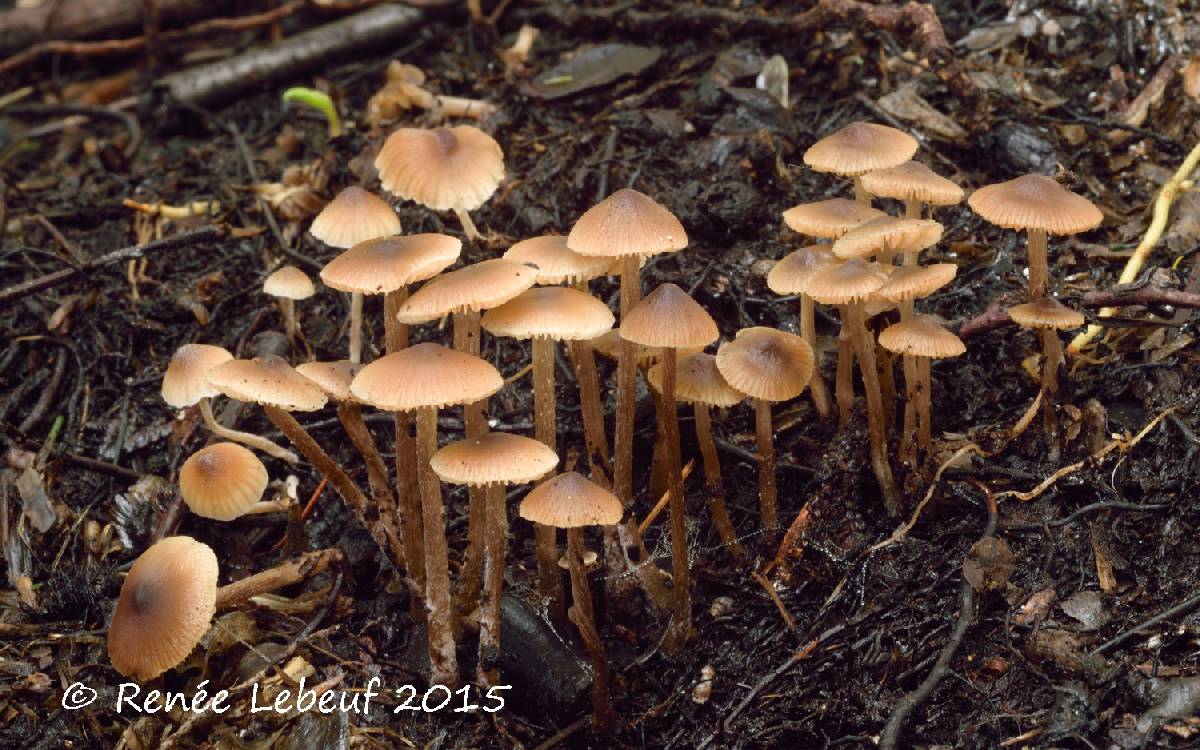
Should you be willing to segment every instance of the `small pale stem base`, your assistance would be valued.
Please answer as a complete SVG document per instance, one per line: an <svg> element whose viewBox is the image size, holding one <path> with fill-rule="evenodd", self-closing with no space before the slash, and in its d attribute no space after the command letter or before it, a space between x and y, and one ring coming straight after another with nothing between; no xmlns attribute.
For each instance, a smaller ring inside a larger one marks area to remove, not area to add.
<svg viewBox="0 0 1200 750"><path fill-rule="evenodd" d="M216 609L225 609L237 606L253 598L302 581L324 571L334 564L343 561L343 553L334 547L304 554L297 558L223 586L217 588Z"/></svg>
<svg viewBox="0 0 1200 750"><path fill-rule="evenodd" d="M390 552L390 557L399 571L407 571L406 550L399 527L400 521L396 511L396 500L391 490L387 467L362 417L361 406L355 403L343 402L338 405L337 412L347 434L363 459L367 469L369 484L375 504L375 511Z"/></svg>
<svg viewBox="0 0 1200 750"><path fill-rule="evenodd" d="M686 517L683 494L680 441L675 390L677 353L674 348L663 348L661 352L662 388L658 402L661 412L659 424L663 432L665 447L665 462L670 511L670 528L674 600L674 613L663 644L666 653L679 653L694 633L692 626Z"/></svg>
<svg viewBox="0 0 1200 750"><path fill-rule="evenodd" d="M293 452L288 450L261 436L228 428L218 423L213 415L210 398L203 398L199 403L202 418L209 429L215 436L243 444L261 451L273 457L278 458L294 465L299 462L299 457Z"/></svg>
<svg viewBox="0 0 1200 750"><path fill-rule="evenodd" d="M828 388L821 373L821 358L816 341L814 301L808 294L801 294L800 328L803 339L809 344L814 356L813 372L809 387L814 406L820 418L825 419L829 417L831 411L830 396Z"/></svg>
<svg viewBox="0 0 1200 750"><path fill-rule="evenodd" d="M843 316L838 338L838 354L835 387L835 395L839 413L839 426L844 426L847 422L853 407L854 399L853 370L854 362L854 350L853 341L848 328L848 323Z"/></svg>
<svg viewBox="0 0 1200 750"><path fill-rule="evenodd" d="M467 211L460 209L456 209L455 213L463 228L467 240L471 242L476 242L482 238L475 224Z"/></svg>
<svg viewBox="0 0 1200 750"><path fill-rule="evenodd" d="M771 402L760 399L754 399L756 415L756 426L757 446L759 457L760 505L760 520L764 534L764 542L769 546L773 544L779 529L777 506L777 491L775 471L775 454L772 423Z"/></svg>
<svg viewBox="0 0 1200 750"><path fill-rule="evenodd" d="M362 326L364 295L356 292L351 292L351 315L349 337L349 358L352 363L360 363L362 359Z"/></svg>
<svg viewBox="0 0 1200 750"><path fill-rule="evenodd" d="M482 577L486 515L486 501L483 487L468 487L468 544L456 596L456 604L460 612L468 613L477 606L479 594L483 585ZM479 310L453 313L454 336L454 349L479 357L481 332ZM488 429L486 418L487 399L463 405L465 437L471 438L483 435Z"/></svg>
<svg viewBox="0 0 1200 750"><path fill-rule="evenodd" d="M1048 238L1045 230L1028 229L1029 295L1031 301L1045 296L1047 290L1049 273L1048 266Z"/></svg>
<svg viewBox="0 0 1200 750"><path fill-rule="evenodd" d="M571 609L571 619L577 627L585 647L592 659L594 672L592 693L593 713L593 727L597 733L604 734L610 732L615 724L616 718L609 704L609 665L603 645L595 626L590 591L582 561L584 552L582 528L568 529L568 560L574 605Z"/></svg>
<svg viewBox="0 0 1200 750"><path fill-rule="evenodd" d="M422 408L417 411L417 433L416 446L423 521L424 543L426 555L426 594L428 645L431 668L430 684L441 684L453 689L458 685L459 679L453 622L453 609L451 603L447 543L445 533L445 514L440 482L430 465L430 458L437 448L437 408Z"/></svg>
<svg viewBox="0 0 1200 750"><path fill-rule="evenodd" d="M535 438L552 450L557 451L557 426L556 422L554 340L542 337L533 338L532 346L535 411ZM538 525L534 527L537 552L539 594L550 603L551 619L561 627L566 621L566 608L561 569L556 565L559 557L556 530L552 527Z"/></svg>
<svg viewBox="0 0 1200 750"><path fill-rule="evenodd" d="M868 192L863 184L860 176L856 176L854 179L855 199L860 205L871 206L873 196Z"/></svg>
<svg viewBox="0 0 1200 750"><path fill-rule="evenodd" d="M707 504L715 526L723 543L737 560L744 561L747 553L738 540L735 529L729 517L725 501L725 493L719 457L712 432L710 409L707 405L695 402L694 407L696 437L703 457Z"/></svg>
<svg viewBox="0 0 1200 750"><path fill-rule="evenodd" d="M488 528L485 543L484 589L479 618L478 675L481 685L499 685L500 675L496 665L499 659L501 646L500 613L508 529L505 490L505 485L497 484L487 487Z"/></svg>
<svg viewBox="0 0 1200 750"><path fill-rule="evenodd" d="M607 483L610 469L609 454L599 387L599 380L593 351L588 341L578 340L570 343L569 349L574 366L580 397L582 418L589 465L593 481L601 474Z"/></svg>
<svg viewBox="0 0 1200 750"><path fill-rule="evenodd" d="M1041 331L1044 355L1042 387L1043 393L1043 414L1045 422L1046 438L1051 460L1057 460L1061 450L1058 420L1055 408L1058 385L1058 370L1063 360L1062 346L1056 330L1048 328Z"/></svg>
<svg viewBox="0 0 1200 750"><path fill-rule="evenodd" d="M901 505L888 459L881 392L875 355L875 342L866 329L862 301L842 306L843 320L848 321L856 355L859 360L867 403L869 433L873 468L880 486L886 509L892 516L900 514Z"/></svg>
<svg viewBox="0 0 1200 750"><path fill-rule="evenodd" d="M411 582L410 599L410 612L417 621L424 621L425 564L420 499L415 458L414 417L413 412L396 412L394 416L396 487L398 510L405 548L409 551L407 558L409 578ZM408 348L409 328L395 319L399 308L408 298L407 288L403 287L384 295L386 352L390 354Z"/></svg>

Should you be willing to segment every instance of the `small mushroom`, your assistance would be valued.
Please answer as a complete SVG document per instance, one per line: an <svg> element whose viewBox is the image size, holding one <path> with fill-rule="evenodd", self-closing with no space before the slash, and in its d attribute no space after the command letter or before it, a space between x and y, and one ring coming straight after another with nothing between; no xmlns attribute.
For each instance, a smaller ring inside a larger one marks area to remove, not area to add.
<svg viewBox="0 0 1200 750"><path fill-rule="evenodd" d="M918 426L917 443L929 456L931 451L931 385L930 360L959 356L966 351L962 341L934 318L927 315L916 315L889 327L880 334L879 344L887 350L904 355L906 363L912 362L911 373L906 365L906 378L908 411L915 411L915 421ZM904 448L913 444L911 433L906 426L901 455L910 458L913 454L911 448Z"/></svg>
<svg viewBox="0 0 1200 750"><path fill-rule="evenodd" d="M263 495L269 479L265 466L251 451L235 443L223 442L208 446L193 454L182 465L179 475L180 494L190 510L197 515L221 521L233 520L252 511Z"/></svg>
<svg viewBox="0 0 1200 750"><path fill-rule="evenodd" d="M961 202L964 196L963 189L950 180L936 174L924 164L911 160L897 166L868 172L860 178L864 187L871 195L905 201L905 218L918 219L922 217L922 204L937 206L955 205Z"/></svg>
<svg viewBox="0 0 1200 750"><path fill-rule="evenodd" d="M830 415L830 398L828 388L821 373L821 359L816 338L814 301L808 293L808 286L813 276L822 269L840 262L827 243L803 247L786 256L773 266L767 276L767 287L777 294L784 295L795 294L800 296L800 319L799 324L801 335L814 353L813 375L810 384L810 390L815 407L819 416L824 419Z"/></svg>
<svg viewBox="0 0 1200 750"><path fill-rule="evenodd" d="M862 175L872 171L897 166L911 159L918 147L917 141L910 135L893 127L863 122L853 122L813 144L803 155L804 163L815 171L835 174L854 178L856 202L869 206L872 197L862 183Z"/></svg>
<svg viewBox="0 0 1200 750"><path fill-rule="evenodd" d="M307 299L315 294L315 288L313 282L305 273L295 266L288 265L281 267L267 277L262 290L278 300L284 320L285 331L290 341L294 341L297 333L297 320L294 307L295 301Z"/></svg>
<svg viewBox="0 0 1200 750"><path fill-rule="evenodd" d="M1056 458L1061 450L1055 399L1058 389L1058 370L1063 366L1064 356L1059 331L1075 329L1084 326L1084 316L1049 297L1042 297L1031 302L1022 304L1009 309L1009 314L1013 321L1023 328L1032 329L1040 333L1044 357L1042 382L1043 400L1043 413L1051 455Z"/></svg>

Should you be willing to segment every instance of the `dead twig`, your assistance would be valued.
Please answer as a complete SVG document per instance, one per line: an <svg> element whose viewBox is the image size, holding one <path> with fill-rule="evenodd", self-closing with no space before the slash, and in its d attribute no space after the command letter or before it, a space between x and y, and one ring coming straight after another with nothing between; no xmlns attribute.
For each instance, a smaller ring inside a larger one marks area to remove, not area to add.
<svg viewBox="0 0 1200 750"><path fill-rule="evenodd" d="M1125 285L1120 285L1110 290L1089 292L1079 298L1080 305L1087 308L1161 305L1179 308L1200 309L1200 294L1154 286L1145 286L1138 288L1131 288Z"/></svg>
<svg viewBox="0 0 1200 750"><path fill-rule="evenodd" d="M1040 532L1047 528L1053 528L1068 525L1092 513L1114 510L1126 510L1140 512L1157 512L1166 510L1173 506L1166 504L1146 504L1118 501L1104 501L1090 504L1082 507L1065 517L1051 521L1037 523L1013 524L1005 524L1002 528L1006 531L1018 532L1031 531Z"/></svg>
<svg viewBox="0 0 1200 750"><path fill-rule="evenodd" d="M1098 655L1121 643L1140 632L1159 623L1191 610L1200 604L1200 595L1195 595L1169 609L1142 622L1126 630L1092 650L1089 655Z"/></svg>

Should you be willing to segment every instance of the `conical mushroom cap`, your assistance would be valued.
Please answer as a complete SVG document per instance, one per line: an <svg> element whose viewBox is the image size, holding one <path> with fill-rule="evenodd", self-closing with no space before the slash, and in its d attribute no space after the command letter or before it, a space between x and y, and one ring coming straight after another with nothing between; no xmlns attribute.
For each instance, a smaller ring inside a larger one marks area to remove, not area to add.
<svg viewBox="0 0 1200 750"><path fill-rule="evenodd" d="M949 263L941 263L924 266L903 266L895 269L884 284L876 293L885 299L896 302L926 297L951 282L956 277L957 265Z"/></svg>
<svg viewBox="0 0 1200 750"><path fill-rule="evenodd" d="M719 333L715 322L709 313L682 289L673 283L664 283L637 303L623 318L619 336L637 344L650 347L679 349L705 346L717 340Z"/></svg>
<svg viewBox="0 0 1200 750"><path fill-rule="evenodd" d="M347 360L338 360L326 362L308 362L297 365L296 371L319 387L329 398L341 402L354 400L350 392L350 385L353 379L365 365Z"/></svg>
<svg viewBox="0 0 1200 750"><path fill-rule="evenodd" d="M460 239L448 235L433 233L376 238L358 243L329 262L320 273L323 282L331 288L341 291L368 294L380 294L395 291L437 275L458 259L462 244Z"/></svg>
<svg viewBox="0 0 1200 750"><path fill-rule="evenodd" d="M455 312L475 311L487 309L501 305L533 286L536 279L536 270L527 265L500 258L483 261L460 268L432 279L413 294L400 307L396 318L403 324L413 324L427 322Z"/></svg>
<svg viewBox="0 0 1200 750"><path fill-rule="evenodd" d="M357 186L344 188L316 217L310 227L310 232L314 238L332 247L339 248L348 248L366 240L399 234L402 228L398 216L387 202L375 195Z"/></svg>
<svg viewBox="0 0 1200 750"><path fill-rule="evenodd" d="M436 211L477 209L492 196L504 176L503 152L498 143L489 135L471 125L461 125L450 128L441 127L432 129L401 128L390 135L376 157L375 164L384 190L399 197L413 201Z"/></svg>
<svg viewBox="0 0 1200 750"><path fill-rule="evenodd" d="M558 235L548 235L527 239L515 244L502 255L505 259L534 266L537 270L537 284L547 285L585 281L612 273L614 264L613 259L600 256L585 256L567 248L567 237Z"/></svg>
<svg viewBox="0 0 1200 750"><path fill-rule="evenodd" d="M787 255L773 266L767 275L767 286L773 292L780 295L805 294L812 278L818 272L828 266L842 262L833 253L830 245L822 244L803 247Z"/></svg>
<svg viewBox="0 0 1200 750"><path fill-rule="evenodd" d="M740 330L735 339L721 344L714 360L720 373L733 388L754 398L769 401L784 401L798 396L808 384L813 371L814 356L811 348L801 337L774 329L763 327L753 327Z"/></svg>
<svg viewBox="0 0 1200 750"><path fill-rule="evenodd" d="M853 122L817 142L806 151L803 157L804 163L815 171L848 176L857 176L871 171L897 166L909 160L916 152L919 143L911 136L893 127L863 122Z"/></svg>
<svg viewBox="0 0 1200 750"><path fill-rule="evenodd" d="M813 299L822 304L839 305L865 300L874 292L883 286L887 278L877 263L869 263L863 259L855 258L836 266L830 266L817 274L810 280L808 293Z"/></svg>
<svg viewBox="0 0 1200 750"><path fill-rule="evenodd" d="M263 291L267 294L275 297L296 300L307 299L315 294L315 287L311 279L301 270L294 266L289 265L281 267L267 277L264 282Z"/></svg>
<svg viewBox="0 0 1200 750"><path fill-rule="evenodd" d="M522 484L536 481L554 469L559 461L556 453L540 441L510 433L490 432L481 436L451 443L438 450L431 458L430 466L441 480L448 483L481 486L493 484Z"/></svg>
<svg viewBox="0 0 1200 750"><path fill-rule="evenodd" d="M963 189L950 180L937 174L922 163L911 160L897 166L869 172L862 175L862 184L872 195L906 201L918 201L922 203L941 206L959 204L965 195Z"/></svg>
<svg viewBox="0 0 1200 750"><path fill-rule="evenodd" d="M981 188L971 195L967 202L970 208L991 224L1010 229L1039 229L1055 235L1068 235L1087 231L1096 227L1102 222L1103 216L1099 209L1087 199L1069 191L1052 178L1041 175L1031 174Z"/></svg>
<svg viewBox="0 0 1200 750"><path fill-rule="evenodd" d="M189 537L176 536L163 539L150 547L134 562L123 584L109 629L107 643L110 660L117 672L145 683L182 662L206 633L215 612L218 566L216 556L209 547Z"/></svg>
<svg viewBox="0 0 1200 750"><path fill-rule="evenodd" d="M889 351L900 354L937 359L955 357L965 353L965 346L957 336L948 330L933 316L918 314L912 318L890 326L879 334L879 345Z"/></svg>
<svg viewBox="0 0 1200 750"><path fill-rule="evenodd" d="M746 398L746 394L742 393L730 386L717 368L715 355L697 353L678 358L675 395L678 401L686 403L696 403L723 408L733 406ZM651 367L647 373L648 383L658 392L662 392L662 367L661 363Z"/></svg>
<svg viewBox="0 0 1200 750"><path fill-rule="evenodd" d="M576 472L566 472L544 482L529 492L519 505L519 513L522 518L540 524L557 528L574 528L586 526L613 525L619 522L623 514L623 505L615 495L588 480Z"/></svg>
<svg viewBox="0 0 1200 750"><path fill-rule="evenodd" d="M843 259L869 257L884 251L893 252L912 252L925 249L935 244L942 238L943 226L936 221L883 216L865 223L849 231L833 243L832 250L836 256Z"/></svg>
<svg viewBox="0 0 1200 750"><path fill-rule="evenodd" d="M631 256L645 257L683 249L688 243L686 232L677 218L666 208L649 197L631 188L624 188L614 193L589 209L578 220L567 237L567 244L570 249L583 255L615 258Z"/></svg>
<svg viewBox="0 0 1200 750"><path fill-rule="evenodd" d="M387 411L408 411L426 407L440 407L477 402L494 394L503 386L503 379L495 367L479 357L427 342L385 356L365 366L351 383L351 393L358 400Z"/></svg>
<svg viewBox="0 0 1200 750"><path fill-rule="evenodd" d="M618 361L620 357L620 345L622 341L620 334L620 328L615 328L589 341L594 352L610 360ZM662 349L634 343L635 361L638 367L647 368L661 358ZM686 347L677 350L677 356L681 357L702 351L704 347Z"/></svg>
<svg viewBox="0 0 1200 750"><path fill-rule="evenodd" d="M231 360L212 369L208 374L209 383L229 398L246 402L274 406L289 411L305 412L318 410L325 406L327 398L321 389L294 369L280 357L272 355L249 360Z"/></svg>
<svg viewBox="0 0 1200 750"><path fill-rule="evenodd" d="M834 198L795 206L783 212L782 216L787 226L798 233L818 238L837 239L855 227L885 215L882 211L845 198Z"/></svg>
<svg viewBox="0 0 1200 750"><path fill-rule="evenodd" d="M219 395L220 391L209 384L207 375L211 369L233 359L232 354L222 347L204 344L185 344L176 351L168 365L162 381L161 393L165 402L175 408L184 408L194 405L202 399Z"/></svg>
<svg viewBox="0 0 1200 750"><path fill-rule="evenodd" d="M1043 297L1030 302L1014 306L1008 310L1010 316L1015 323L1024 328L1068 330L1078 328L1084 325L1085 319L1080 313L1067 307L1051 297Z"/></svg>
<svg viewBox="0 0 1200 750"><path fill-rule="evenodd" d="M528 289L504 304L489 310L482 316L481 326L495 336L505 336L520 339L545 337L556 340L591 340L611 329L615 321L613 314L601 300L573 288L548 286Z"/></svg>
<svg viewBox="0 0 1200 750"><path fill-rule="evenodd" d="M192 512L200 516L221 521L231 521L247 513L261 498L268 482L268 473L261 460L248 449L236 443L220 442L203 448L190 456L180 469L179 480L180 494Z"/></svg>

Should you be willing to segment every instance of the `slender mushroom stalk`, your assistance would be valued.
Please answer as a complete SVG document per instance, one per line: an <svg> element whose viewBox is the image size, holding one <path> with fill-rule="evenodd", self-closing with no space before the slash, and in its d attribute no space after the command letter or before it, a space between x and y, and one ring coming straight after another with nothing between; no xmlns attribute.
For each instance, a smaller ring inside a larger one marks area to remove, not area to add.
<svg viewBox="0 0 1200 750"><path fill-rule="evenodd" d="M582 418L589 465L593 479L600 477L607 483L610 469L610 459L599 389L599 380L593 351L589 342L585 340L571 341L569 351L574 365L580 396Z"/></svg>
<svg viewBox="0 0 1200 750"><path fill-rule="evenodd" d="M869 434L873 469L880 486L886 509L893 515L899 515L901 508L899 497L888 460L882 399L875 354L875 343L865 326L863 302L859 300L842 306L843 319L848 321L855 353L859 361L867 403Z"/></svg>
<svg viewBox="0 0 1200 750"><path fill-rule="evenodd" d="M800 324L801 336L812 349L815 357L813 376L810 385L814 406L819 416L823 419L829 416L831 410L829 391L820 370L820 358L817 347L815 321L815 302L807 293L800 293Z"/></svg>
<svg viewBox="0 0 1200 750"><path fill-rule="evenodd" d="M485 493L482 487L471 485L468 489L468 544L456 596L459 611L468 612L476 605L483 583L482 576L484 548L484 530L487 518ZM480 355L480 313L477 309L453 312L454 327L453 340L455 350L476 356ZM488 430L486 415L487 398L479 401L463 404L464 434L469 438L480 436Z"/></svg>
<svg viewBox="0 0 1200 750"><path fill-rule="evenodd" d="M535 437L553 451L557 451L554 340L544 336L537 336L532 339L532 350L535 407ZM560 626L566 622L566 610L561 573L557 565L559 555L556 528L538 523L535 528L538 571L538 589L541 596L550 602L551 619Z"/></svg>
<svg viewBox="0 0 1200 750"><path fill-rule="evenodd" d="M362 363L362 324L364 295L359 292L351 292L349 343L349 360L354 363Z"/></svg>
<svg viewBox="0 0 1200 750"><path fill-rule="evenodd" d="M482 684L494 685L499 683L499 673L493 666L499 653L500 645L500 613L508 531L507 511L504 485L494 484L488 486L486 493L487 499L488 522L485 541L484 589L479 618L479 678Z"/></svg>
<svg viewBox="0 0 1200 750"><path fill-rule="evenodd" d="M918 442L921 449L927 457L932 451L931 425L931 357L921 357L916 359L919 376L919 394L918 409L920 413L918 418L919 424Z"/></svg>
<svg viewBox="0 0 1200 750"><path fill-rule="evenodd" d="M408 551L408 573L413 585L411 608L414 613L421 613L425 587L423 538L419 489L417 483L413 413L408 411L394 411L395 461L397 474L396 489L405 547ZM401 287L385 294L385 332L387 353L392 354L408 347L409 335L408 325L398 322L396 315L400 307L408 297L407 287Z"/></svg>
<svg viewBox="0 0 1200 750"><path fill-rule="evenodd" d="M663 646L669 651L678 651L694 634L691 617L690 580L685 508L684 504L681 471L680 441L675 391L677 354L676 348L663 348L661 353L662 375L662 390L658 401L662 412L661 425L666 446L666 464L667 486L670 497L670 533L672 548L672 567L674 598L674 612Z"/></svg>
<svg viewBox="0 0 1200 750"><path fill-rule="evenodd" d="M1030 228L1028 232L1029 290L1029 301L1046 296L1049 275L1048 258L1048 235L1045 229Z"/></svg>
<svg viewBox="0 0 1200 750"><path fill-rule="evenodd" d="M857 174L854 178L855 199L858 204L865 206L870 206L872 202L872 196L863 185L861 176Z"/></svg>
<svg viewBox="0 0 1200 750"><path fill-rule="evenodd" d="M281 459L290 464L296 464L299 460L298 456L293 452L284 448L261 436L225 427L217 422L212 411L210 398L206 397L198 401L203 420L213 434L221 438L238 442L261 451L273 457Z"/></svg>
<svg viewBox="0 0 1200 750"><path fill-rule="evenodd" d="M890 352L881 348L876 345L876 353L879 369L884 418L885 430L895 425L896 400L897 388L896 386L894 362Z"/></svg>
<svg viewBox="0 0 1200 750"><path fill-rule="evenodd" d="M422 407L416 411L416 452L423 520L424 547L426 552L426 598L428 641L431 666L430 682L454 689L459 681L452 606L451 602L447 544L445 532L445 514L440 482L430 465L430 459L437 447L437 407Z"/></svg>
<svg viewBox="0 0 1200 750"><path fill-rule="evenodd" d="M1045 396L1042 403L1047 435L1047 441L1050 446L1051 455L1056 458L1060 452L1058 423L1055 404L1058 387L1058 370L1063 361L1063 351L1057 330L1049 327L1041 331L1044 356L1042 386Z"/></svg>
<svg viewBox="0 0 1200 750"><path fill-rule="evenodd" d="M839 426L844 426L848 421L854 402L853 368L855 351L852 337L849 331L847 322L844 317L838 336L838 352L835 389L835 394L839 412Z"/></svg>
<svg viewBox="0 0 1200 750"><path fill-rule="evenodd" d="M614 492L627 507L632 502L632 456L635 408L636 404L636 377L637 369L635 344L622 338L620 342L617 378L617 410L614 443ZM620 262L620 300L622 321L640 299L640 266L638 256L624 256Z"/></svg>
<svg viewBox="0 0 1200 750"><path fill-rule="evenodd" d="M481 237L475 224L466 209L456 208L454 212L463 227L464 233L468 241L477 242Z"/></svg>
<svg viewBox="0 0 1200 750"><path fill-rule="evenodd" d="M726 507L724 483L721 471L720 461L712 431L711 416L709 405L697 401L693 403L696 436L703 459L708 508L723 544L728 548L736 559L745 560L746 551L739 541Z"/></svg>
<svg viewBox="0 0 1200 750"><path fill-rule="evenodd" d="M609 670L608 661L602 642L596 629L590 591L583 563L584 548L582 527L567 529L569 570L571 580L573 605L570 612L572 621L578 628L585 647L592 659L594 673L592 690L593 726L597 733L608 734L614 726L617 719L609 703Z"/></svg>
<svg viewBox="0 0 1200 750"><path fill-rule="evenodd" d="M920 219L922 215L922 202L918 200L905 200L905 218ZM910 253L905 253L905 265L910 265L915 264L916 255L915 251Z"/></svg>
<svg viewBox="0 0 1200 750"><path fill-rule="evenodd" d="M290 298L280 298L279 303L281 314L284 320L285 333L290 342L295 340L297 330L297 324L295 312L294 300Z"/></svg>
<svg viewBox="0 0 1200 750"><path fill-rule="evenodd" d="M337 407L338 417L355 447L363 458L367 469L369 484L381 523L384 527L392 529L386 536L392 559L399 562L402 570L408 571L410 563L402 533L396 526L400 524L395 497L391 490L387 467L363 418L360 404L344 400Z"/></svg>

